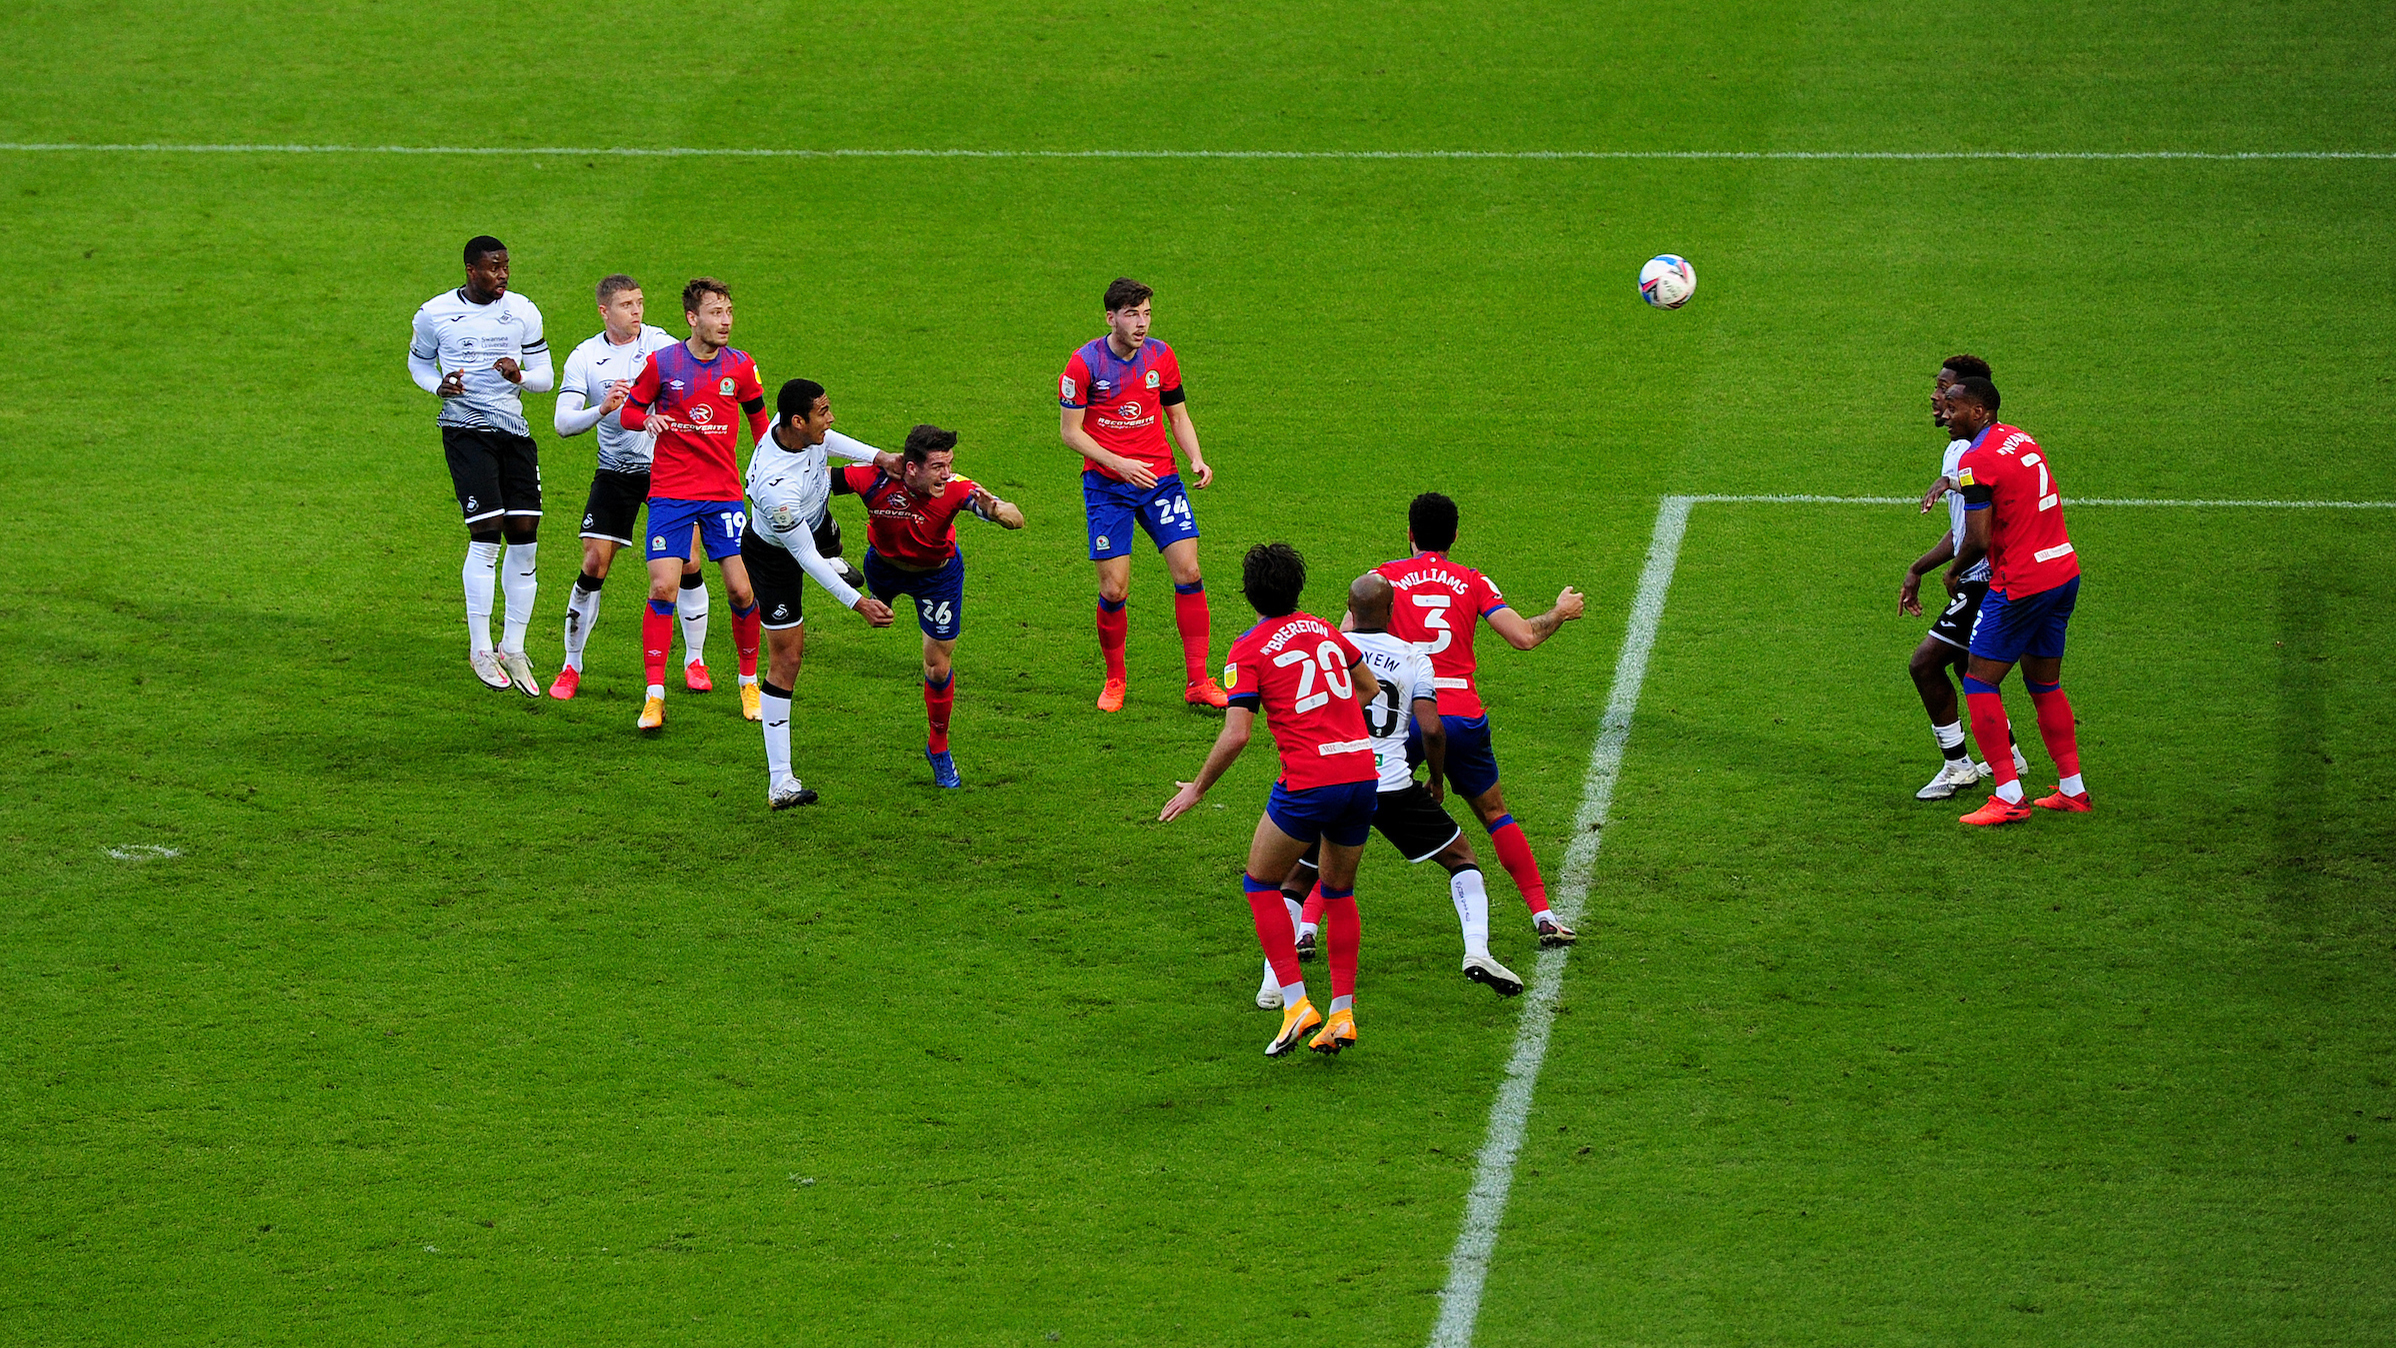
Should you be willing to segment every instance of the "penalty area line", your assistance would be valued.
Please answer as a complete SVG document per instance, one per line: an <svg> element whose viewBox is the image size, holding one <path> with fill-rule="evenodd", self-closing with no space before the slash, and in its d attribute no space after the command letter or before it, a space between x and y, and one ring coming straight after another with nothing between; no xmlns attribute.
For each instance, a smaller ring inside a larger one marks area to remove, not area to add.
<svg viewBox="0 0 2396 1348"><path fill-rule="evenodd" d="M1591 750L1584 790L1553 902L1560 921L1573 926L1582 916L1627 743L1692 508L1699 504L1770 504L1913 505L1918 498L1815 495L1673 495L1662 498L1597 739ZM1487 1137L1479 1153L1429 1345L1433 1348L1469 1348L1539 1076L1551 1035L1569 949L1552 949L1538 955L1514 1044L1491 1110ZM2396 501L2204 500L2093 498L2068 503L2087 506L2258 509L2396 509Z"/></svg>
<svg viewBox="0 0 2396 1348"><path fill-rule="evenodd" d="M1945 151L1535 150L1323 150L852 148L691 147L568 147L219 143L211 144L29 142L0 144L0 153L134 153L596 157L670 158L697 157L821 159L1141 160L1662 161L2396 161L2396 151L2338 150L2243 151L2046 151L1950 150Z"/></svg>

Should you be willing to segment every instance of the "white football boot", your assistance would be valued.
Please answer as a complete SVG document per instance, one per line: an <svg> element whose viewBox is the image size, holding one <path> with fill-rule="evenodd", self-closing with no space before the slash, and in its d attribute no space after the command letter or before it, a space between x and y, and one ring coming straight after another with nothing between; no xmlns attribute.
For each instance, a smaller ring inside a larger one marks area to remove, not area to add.
<svg viewBox="0 0 2396 1348"><path fill-rule="evenodd" d="M1958 790L1975 785L1982 780L1987 771L1983 766L1975 763L1968 757L1958 760L1944 760L1938 774L1916 793L1917 800L1932 801L1945 800L1954 796Z"/></svg>
<svg viewBox="0 0 2396 1348"><path fill-rule="evenodd" d="M511 677L501 668L496 651L479 651L470 653L470 667L487 688L498 690L505 690L513 686Z"/></svg>

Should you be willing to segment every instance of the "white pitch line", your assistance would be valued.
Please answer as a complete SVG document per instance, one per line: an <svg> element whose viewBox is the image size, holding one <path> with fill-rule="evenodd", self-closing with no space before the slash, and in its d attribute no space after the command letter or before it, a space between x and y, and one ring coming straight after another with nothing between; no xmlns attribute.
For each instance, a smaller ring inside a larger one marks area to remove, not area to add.
<svg viewBox="0 0 2396 1348"><path fill-rule="evenodd" d="M601 157L701 157L835 159L1156 160L1657 161L2396 161L2396 151L2311 150L2235 152L2205 151L1955 151L1459 150L1248 150L1102 149L1070 150L935 148L547 147L227 143L219 144L129 143L0 143L4 153L133 153Z"/></svg>
<svg viewBox="0 0 2396 1348"><path fill-rule="evenodd" d="M1917 498L1810 495L1673 495L1662 498L1599 733L1591 752L1581 803L1556 889L1555 910L1568 926L1578 921L1585 904L1629 735L1692 507L1708 503L1906 505ZM1565 948L1539 954L1513 1048L1492 1107L1487 1138L1479 1153L1430 1344L1432 1348L1469 1348L1535 1090L1550 1038L1567 957ZM2145 507L2316 509L2396 509L2394 501L2177 500L2096 497L2070 504Z"/></svg>

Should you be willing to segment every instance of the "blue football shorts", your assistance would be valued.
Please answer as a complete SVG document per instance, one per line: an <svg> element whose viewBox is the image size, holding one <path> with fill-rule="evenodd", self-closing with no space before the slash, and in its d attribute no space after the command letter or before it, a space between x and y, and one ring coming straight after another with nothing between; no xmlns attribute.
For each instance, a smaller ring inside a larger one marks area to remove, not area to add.
<svg viewBox="0 0 2396 1348"><path fill-rule="evenodd" d="M1200 537L1179 474L1161 475L1154 486L1145 490L1092 470L1084 470L1083 482L1089 537L1089 557L1092 561L1129 555L1135 519L1159 551L1177 541Z"/></svg>
<svg viewBox="0 0 2396 1348"><path fill-rule="evenodd" d="M1455 793L1470 800L1498 785L1500 778L1487 715L1469 718L1442 715L1441 719L1446 738L1445 763L1448 781ZM1424 760L1419 728L1410 728L1407 746L1410 763L1421 764Z"/></svg>
<svg viewBox="0 0 2396 1348"><path fill-rule="evenodd" d="M1311 844L1323 839L1340 846L1361 847L1369 836L1377 808L1378 779L1292 791L1277 780L1271 790L1266 809L1267 816L1287 835Z"/></svg>
<svg viewBox="0 0 2396 1348"><path fill-rule="evenodd" d="M692 525L699 527L701 542L708 558L719 562L740 552L747 522L744 501L697 501L652 497L648 504L648 531L646 557L652 561L668 557L689 560Z"/></svg>
<svg viewBox="0 0 2396 1348"><path fill-rule="evenodd" d="M928 572L911 571L892 565L869 546L864 557L863 570L869 592L885 603L892 603L901 593L910 596L915 605L920 629L928 637L944 641L956 640L962 631L964 564L960 553L941 567Z"/></svg>
<svg viewBox="0 0 2396 1348"><path fill-rule="evenodd" d="M2059 658L2064 654L2068 621L2073 611L2081 578L2076 576L2061 585L2014 600L1992 588L1984 598L1970 637L1969 652L1974 657L2011 664L2027 656Z"/></svg>

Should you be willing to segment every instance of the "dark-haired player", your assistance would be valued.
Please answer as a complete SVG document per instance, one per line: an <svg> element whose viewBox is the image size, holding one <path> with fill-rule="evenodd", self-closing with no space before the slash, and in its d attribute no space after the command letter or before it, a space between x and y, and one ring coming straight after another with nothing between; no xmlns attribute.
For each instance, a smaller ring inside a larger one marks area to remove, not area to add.
<svg viewBox="0 0 2396 1348"><path fill-rule="evenodd" d="M581 528L582 570L569 596L564 631L565 662L549 691L553 699L572 699L578 690L586 646L599 614L603 583L618 549L634 545L640 513L648 494L655 427L637 433L623 428L617 414L650 355L676 343L668 331L645 323L645 299L638 282L628 275L612 274L599 281L595 293L603 330L572 349L561 372L552 426L562 439L596 431L596 464ZM686 684L697 691L710 686L702 658L708 609L699 563L695 555L682 573L679 610L685 647Z"/></svg>
<svg viewBox="0 0 2396 1348"><path fill-rule="evenodd" d="M1449 874L1451 898L1459 918L1465 949L1462 974L1508 997L1524 991L1522 979L1491 956L1488 947L1488 897L1474 850L1441 803L1445 777L1445 736L1430 659L1415 646L1388 633L1394 589L1378 572L1364 575L1351 584L1343 627L1379 680L1380 694L1364 702L1364 713L1379 773L1373 827L1411 864L1434 860ZM1294 910L1318 881L1318 849L1310 849L1282 883L1284 905ZM1414 780L1408 749L1410 730L1419 730L1421 751L1428 770L1427 784ZM1280 1006L1279 988L1268 966L1266 983L1257 996L1260 1007Z"/></svg>
<svg viewBox="0 0 2396 1348"><path fill-rule="evenodd" d="M1197 557L1198 532L1167 436L1167 423L1201 489L1213 480L1187 407L1176 356L1164 342L1149 337L1152 290L1138 281L1118 277L1104 294L1108 335L1085 344L1070 357L1059 382L1063 444L1084 456L1083 483L1091 558L1096 567L1099 595L1095 621L1107 673L1097 709L1119 711L1126 692L1125 648L1132 534L1135 522L1162 553L1175 588L1175 614L1185 656L1185 702L1220 708L1227 701L1209 672L1209 614Z"/></svg>
<svg viewBox="0 0 2396 1348"><path fill-rule="evenodd" d="M956 541L955 516L962 511L1012 530L1024 527L1022 510L952 472L957 433L929 425L917 425L907 437L896 477L881 467L849 466L834 476L833 491L858 494L867 506L869 539L863 570L868 591L886 604L902 593L913 599L923 637L923 694L929 730L925 755L939 787L956 788L962 783L947 742L954 696L953 651L962 629L965 567Z"/></svg>
<svg viewBox="0 0 2396 1348"><path fill-rule="evenodd" d="M426 302L414 315L408 365L416 385L442 399L438 419L446 457L470 542L462 574L470 642L470 668L488 687L539 696L540 689L524 651L524 638L537 592L537 527L542 508L538 452L522 409L521 393L550 391L555 374L540 313L530 300L509 290L510 256L498 238L479 234L464 246L465 285ZM490 635L495 576L506 601L504 635L495 653Z"/></svg>
<svg viewBox="0 0 2396 1348"><path fill-rule="evenodd" d="M753 443L764 439L769 425L757 368L748 354L728 346L734 312L728 286L705 276L688 282L681 295L690 338L651 354L617 414L625 429L637 432L657 423L648 504L649 603L642 622L647 683L639 728L653 731L664 724L664 677L683 570L698 542L721 569L732 614L744 718L762 719L756 669L760 630L757 606L740 553L746 521L741 478L737 470L738 414L748 419Z"/></svg>
<svg viewBox="0 0 2396 1348"><path fill-rule="evenodd" d="M1945 800L1989 775L1985 765L1974 763L1961 721L1959 697L1947 671L1951 665L1958 680L1966 674L1968 638L1989 582L1985 559L1962 574L1944 609L1910 657L1908 670L1930 719L1944 761L1938 773L1915 794L1922 800ZM1951 561L1964 535L1964 503L1961 495L1950 495L1953 475L1969 441L1952 437L1944 453L1940 474L1923 497L1922 510L1926 514L1946 495L1951 529L1909 568L1899 594L1901 611L1909 616L1922 616L1919 591L1923 577ZM1934 426L1948 427L1945 394L1957 379L1967 377L1992 378L1987 362L1971 354L1950 356L1936 373L1931 402ZM2026 771L2026 762L2016 747L2011 754L2018 771Z"/></svg>
<svg viewBox="0 0 2396 1348"><path fill-rule="evenodd" d="M790 734L791 700L804 654L802 577L809 577L876 628L890 626L893 612L883 601L857 591L851 572L839 562L839 529L828 508L833 483L827 455L872 462L885 472L898 471L902 459L831 430L834 419L826 390L813 380L792 379L779 388L774 429L756 445L747 474L750 525L741 544L761 616L769 666L760 693L769 780L769 805L775 811L812 803L819 797L791 772Z"/></svg>
<svg viewBox="0 0 2396 1348"><path fill-rule="evenodd" d="M1159 814L1167 822L1193 809L1245 749L1259 711L1268 721L1283 767L1254 833L1242 884L1261 945L1281 984L1282 1027L1264 1051L1275 1058L1292 1051L1308 1030L1320 1027L1308 1047L1329 1055L1357 1042L1353 998L1361 925L1353 890L1358 859L1373 820L1379 774L1363 709L1378 693L1378 680L1355 644L1336 629L1296 607L1305 583L1305 561L1289 544L1252 546L1243 560L1243 593L1262 620L1232 642L1224 674L1230 710L1196 781L1182 782ZM1318 841L1333 997L1327 1021L1312 1005L1306 994L1280 881L1307 850Z"/></svg>
<svg viewBox="0 0 2396 1348"><path fill-rule="evenodd" d="M2055 792L2034 802L2049 811L2086 812L2092 807L2080 770L2073 712L2059 684L2066 632L2080 586L2079 559L2066 531L2059 490L2046 454L2026 432L1996 420L2001 401L1997 388L1986 378L1967 376L1956 381L1947 394L1951 431L1969 441L1954 480L1965 501L1966 532L1947 574L1949 588L1984 555L1991 565L1991 582L1970 638L1970 665L1964 686L1975 738L1997 777L1993 795L1984 805L1961 818L1968 825L2015 823L2032 815L2006 745L2009 733L1998 684L2017 661L2021 664L2043 740L2061 776Z"/></svg>
<svg viewBox="0 0 2396 1348"><path fill-rule="evenodd" d="M1458 795L1466 800L1490 836L1499 859L1523 895L1543 947L1573 944L1578 935L1553 916L1533 850L1504 803L1488 719L1476 688L1475 632L1484 621L1515 650L1531 650L1584 612L1583 597L1571 586L1564 587L1552 609L1534 618L1522 618L1485 574L1447 558L1459 528L1457 504L1441 493L1423 493L1410 503L1408 540L1414 554L1375 568L1397 591L1388 630L1416 644L1431 660L1446 739L1446 776Z"/></svg>

